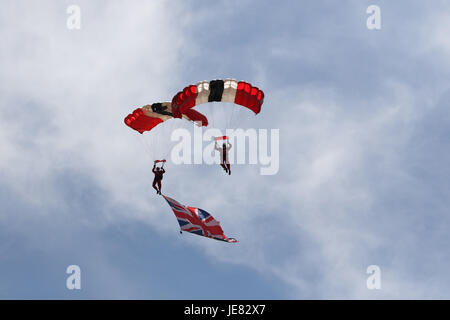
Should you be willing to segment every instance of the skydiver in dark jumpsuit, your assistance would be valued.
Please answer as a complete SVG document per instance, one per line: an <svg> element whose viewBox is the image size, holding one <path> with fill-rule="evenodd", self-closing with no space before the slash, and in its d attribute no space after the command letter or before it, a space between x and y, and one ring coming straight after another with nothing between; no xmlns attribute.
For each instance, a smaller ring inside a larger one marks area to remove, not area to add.
<svg viewBox="0 0 450 320"><path fill-rule="evenodd" d="M161 195L161 182L163 178L163 173L164 175L165 171L163 167L156 167L156 161L152 170L155 176L153 182L152 187L156 190L157 194Z"/></svg>
<svg viewBox="0 0 450 320"><path fill-rule="evenodd" d="M215 144L215 150L219 151L220 153L221 160L221 164L220 164L227 174L231 175L231 171L230 164L228 160L228 151L231 149L232 145L228 142L227 141L228 145L225 143L223 143L222 148L218 147L217 142Z"/></svg>

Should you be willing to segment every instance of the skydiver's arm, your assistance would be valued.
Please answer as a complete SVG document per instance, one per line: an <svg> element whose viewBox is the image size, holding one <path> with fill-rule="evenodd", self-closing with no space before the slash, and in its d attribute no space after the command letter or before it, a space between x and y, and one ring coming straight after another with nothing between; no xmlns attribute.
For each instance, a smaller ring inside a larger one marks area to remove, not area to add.
<svg viewBox="0 0 450 320"><path fill-rule="evenodd" d="M217 142L215 142L215 150L220 151L220 149L217 144Z"/></svg>

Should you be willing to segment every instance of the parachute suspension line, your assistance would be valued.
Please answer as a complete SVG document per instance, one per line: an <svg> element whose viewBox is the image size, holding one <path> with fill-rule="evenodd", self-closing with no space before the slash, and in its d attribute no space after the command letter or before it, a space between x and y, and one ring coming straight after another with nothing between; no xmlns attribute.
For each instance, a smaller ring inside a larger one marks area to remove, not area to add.
<svg viewBox="0 0 450 320"><path fill-rule="evenodd" d="M213 111L213 115L214 127L218 129L220 129L221 121L221 115L220 104L213 102L211 106L212 106Z"/></svg>
<svg viewBox="0 0 450 320"><path fill-rule="evenodd" d="M211 109L212 109L213 126L211 126L217 129L221 129L221 122L223 115L221 111L221 104L216 102L212 102L210 108Z"/></svg>
<svg viewBox="0 0 450 320"><path fill-rule="evenodd" d="M238 105L235 112L236 112L237 116L236 123L236 127L239 128L241 127L242 123L242 121L244 117L244 116L241 114L247 110L243 110L244 108L242 106Z"/></svg>
<svg viewBox="0 0 450 320"><path fill-rule="evenodd" d="M146 139L142 134L140 138L141 139L139 139L142 145L145 152L146 153L149 160L148 162L151 163L154 159L153 160L154 154L153 156L152 151L149 145L147 140Z"/></svg>
<svg viewBox="0 0 450 320"><path fill-rule="evenodd" d="M227 128L231 128L231 125L235 123L234 117L235 119L236 115L236 111L237 112L235 107L233 106L231 106L231 115L229 120L227 124ZM235 127L234 129L236 129Z"/></svg>
<svg viewBox="0 0 450 320"><path fill-rule="evenodd" d="M221 108L221 107L218 103L214 103L215 121L215 127L220 130L222 129L223 123L223 114Z"/></svg>
<svg viewBox="0 0 450 320"><path fill-rule="evenodd" d="M158 143L160 152L161 153L157 155L158 159L156 160L168 159L168 157L171 151L172 141L171 143L171 138L172 134L175 129L180 127L180 122L183 123L181 120L175 119L171 119L173 120L167 121L168 125L168 127L164 129L166 133L166 129L168 134L165 139L158 139Z"/></svg>
<svg viewBox="0 0 450 320"><path fill-rule="evenodd" d="M142 145L149 157L149 162L153 163L153 161L162 159L166 159L168 154L171 151L164 147L164 141L156 134L148 132L140 135L140 140ZM167 124L169 127L174 125Z"/></svg>
<svg viewBox="0 0 450 320"><path fill-rule="evenodd" d="M148 152L150 156L150 161L152 161L156 160L161 156L157 153L159 153L161 149L161 142L154 136L146 135L148 136L142 137L147 148Z"/></svg>
<svg viewBox="0 0 450 320"><path fill-rule="evenodd" d="M150 151L151 151L145 139L141 133L140 136L139 140L143 147L143 148L148 155L150 156Z"/></svg>
<svg viewBox="0 0 450 320"><path fill-rule="evenodd" d="M168 136L167 137L158 139L159 149L160 154L157 155L157 160L167 159L170 152L171 138L170 140L173 131L175 127L175 123L176 123L175 119L170 119L172 120L166 121L168 123L168 127L164 129L165 133L167 128L168 130Z"/></svg>
<svg viewBox="0 0 450 320"><path fill-rule="evenodd" d="M233 129L236 129L236 123L237 119L236 112L237 114L236 107L234 106L229 106L231 111L230 112L230 116L228 118L227 124L227 128L229 128L231 129L232 124L233 126L232 130Z"/></svg>
<svg viewBox="0 0 450 320"><path fill-rule="evenodd" d="M212 124L211 122L213 128L217 127L216 126L217 120L216 122L217 113L215 109L215 103L213 102L211 102L211 105L207 108L210 109L210 113L211 115L210 119L212 120Z"/></svg>
<svg viewBox="0 0 450 320"><path fill-rule="evenodd" d="M249 120L254 118L251 118L257 116L252 112L243 107L240 107L239 111L241 114L245 114L245 116L240 116L238 120L238 124L241 128L244 124L248 124Z"/></svg>
<svg viewBox="0 0 450 320"><path fill-rule="evenodd" d="M219 104L220 120L220 125L219 129L222 131L222 135L225 135L226 133L226 129L230 128L230 119L231 113L229 113L228 107L228 103L221 103Z"/></svg>

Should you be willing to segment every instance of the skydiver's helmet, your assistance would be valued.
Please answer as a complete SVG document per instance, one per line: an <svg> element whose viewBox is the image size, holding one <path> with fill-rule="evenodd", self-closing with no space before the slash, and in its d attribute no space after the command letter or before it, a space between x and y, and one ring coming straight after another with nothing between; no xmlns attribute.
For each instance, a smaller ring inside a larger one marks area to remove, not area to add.
<svg viewBox="0 0 450 320"><path fill-rule="evenodd" d="M161 168L160 167L156 167L156 171L161 171Z"/></svg>

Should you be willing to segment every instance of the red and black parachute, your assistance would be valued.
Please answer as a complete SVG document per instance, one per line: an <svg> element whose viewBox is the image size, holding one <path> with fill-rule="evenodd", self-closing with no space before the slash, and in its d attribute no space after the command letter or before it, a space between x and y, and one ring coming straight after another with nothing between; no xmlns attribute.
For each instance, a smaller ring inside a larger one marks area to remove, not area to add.
<svg viewBox="0 0 450 320"><path fill-rule="evenodd" d="M193 109L195 106L210 102L226 102L240 105L252 111L256 114L260 113L264 98L264 94L262 90L244 81L239 81L232 79L221 80L201 81L194 85L187 86L173 97L172 102L155 103L136 109L124 119L125 124L135 130L141 133L152 130L157 125L167 120L174 118L184 118L187 120L198 122L203 126L208 126L208 120L205 115Z"/></svg>
<svg viewBox="0 0 450 320"><path fill-rule="evenodd" d="M144 131L149 131L159 124L165 121L173 118L171 102L163 102L161 103L154 103L151 105L147 105L141 108L136 109L124 119L125 124L142 134ZM183 118L194 121L200 121L205 127L207 124L207 118L199 112L192 110L189 114L194 118L191 118L187 115L183 115Z"/></svg>
<svg viewBox="0 0 450 320"><path fill-rule="evenodd" d="M196 119L196 114L192 113L195 106L210 102L228 102L243 106L251 110L256 114L260 113L264 98L264 94L262 90L246 82L232 79L222 80L202 81L194 85L187 86L181 91L176 94L172 100L173 117L180 118L184 115L188 115L193 121L202 121L201 118Z"/></svg>

